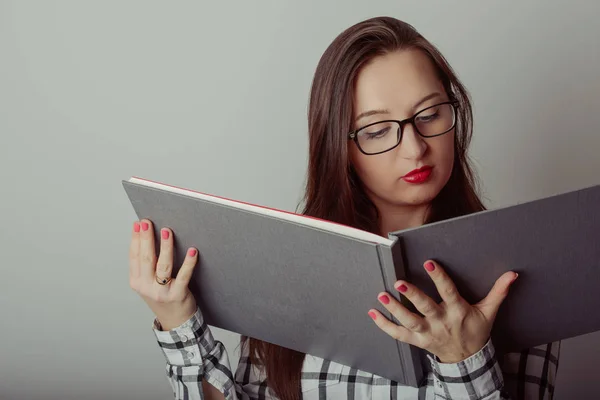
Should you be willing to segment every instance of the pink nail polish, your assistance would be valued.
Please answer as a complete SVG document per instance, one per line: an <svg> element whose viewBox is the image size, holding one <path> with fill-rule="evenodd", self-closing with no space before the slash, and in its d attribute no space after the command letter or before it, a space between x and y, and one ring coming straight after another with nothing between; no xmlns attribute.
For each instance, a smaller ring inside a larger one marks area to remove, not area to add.
<svg viewBox="0 0 600 400"><path fill-rule="evenodd" d="M388 303L389 305L390 300L388 296L386 295L381 295L379 298L379 299L382 303L387 305Z"/></svg>
<svg viewBox="0 0 600 400"><path fill-rule="evenodd" d="M397 287L397 290L401 292L401 293L405 293L408 289L406 285L405 284L401 284L401 285Z"/></svg>
<svg viewBox="0 0 600 400"><path fill-rule="evenodd" d="M167 240L169 237L169 231L167 230L162 230L162 239Z"/></svg>
<svg viewBox="0 0 600 400"><path fill-rule="evenodd" d="M137 233L140 231L140 226L138 222L135 222L134 225L134 232Z"/></svg>
<svg viewBox="0 0 600 400"><path fill-rule="evenodd" d="M147 231L149 227L149 224L146 222L142 222L141 227L142 225L142 230L145 231Z"/></svg>
<svg viewBox="0 0 600 400"><path fill-rule="evenodd" d="M433 263L429 262L428 261L425 265L425 269L430 272L433 272L435 269L435 265Z"/></svg>
<svg viewBox="0 0 600 400"><path fill-rule="evenodd" d="M196 249L191 249L188 251L188 255L192 257L194 257L195 256L197 252Z"/></svg>
<svg viewBox="0 0 600 400"><path fill-rule="evenodd" d="M372 311L369 311L368 314L374 321L376 318L376 313Z"/></svg>

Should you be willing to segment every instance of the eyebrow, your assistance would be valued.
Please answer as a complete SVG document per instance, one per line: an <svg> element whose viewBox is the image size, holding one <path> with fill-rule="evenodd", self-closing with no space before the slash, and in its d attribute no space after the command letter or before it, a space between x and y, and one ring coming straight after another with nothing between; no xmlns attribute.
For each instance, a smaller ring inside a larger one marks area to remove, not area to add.
<svg viewBox="0 0 600 400"><path fill-rule="evenodd" d="M364 112L360 114L356 117L355 121L374 115L385 114L390 114L390 111L386 109L376 109L374 110L369 110ZM437 92L434 92L429 94L413 105L412 110L415 111L421 105L430 99L435 98L441 96L441 93Z"/></svg>

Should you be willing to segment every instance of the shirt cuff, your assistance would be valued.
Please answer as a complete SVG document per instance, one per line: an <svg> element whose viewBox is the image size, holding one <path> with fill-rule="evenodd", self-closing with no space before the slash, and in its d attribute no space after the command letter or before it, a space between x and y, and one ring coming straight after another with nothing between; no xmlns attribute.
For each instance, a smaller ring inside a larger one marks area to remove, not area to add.
<svg viewBox="0 0 600 400"><path fill-rule="evenodd" d="M188 320L181 325L169 331L163 331L159 322L156 318L153 323L153 330L159 344L166 358L168 364L175 366L182 366L203 365L203 360L214 348L216 344L211 332L204 320L198 306L194 315Z"/></svg>
<svg viewBox="0 0 600 400"><path fill-rule="evenodd" d="M481 350L465 360L453 364L441 363L438 359L428 355L433 368L433 374L435 391L442 397L450 399L482 399L497 391L502 391L504 386L504 382L501 370L495 354L495 350L490 338Z"/></svg>

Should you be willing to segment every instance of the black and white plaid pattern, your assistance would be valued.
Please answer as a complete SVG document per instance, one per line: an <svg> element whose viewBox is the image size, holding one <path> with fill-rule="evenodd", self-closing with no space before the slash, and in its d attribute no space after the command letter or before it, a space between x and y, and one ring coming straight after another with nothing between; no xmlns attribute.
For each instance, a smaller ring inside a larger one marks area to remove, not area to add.
<svg viewBox="0 0 600 400"><path fill-rule="evenodd" d="M551 399L554 392L554 385L558 368L561 342L554 342L549 344L535 347L519 353L509 353L504 357L503 374L504 374L505 386L514 398L523 399Z"/></svg>
<svg viewBox="0 0 600 400"><path fill-rule="evenodd" d="M532 348L522 353L509 353L503 359L502 370L495 356L495 350L490 340L480 351L464 361L454 364L443 364L430 357L434 371L428 376L426 384L418 388L402 386L388 379L307 354L302 370L301 382L303 399L327 400L336 399L497 399L552 399L560 349L560 342ZM162 331L158 322L154 320L154 332L167 360L167 374L176 399L203 399L202 378L222 392L227 400L276 399L274 394L267 385L264 371L258 366L251 363L246 346L241 346L241 355L236 372L232 373L227 352L222 343L215 341L198 308L196 315L179 327L170 331Z"/></svg>

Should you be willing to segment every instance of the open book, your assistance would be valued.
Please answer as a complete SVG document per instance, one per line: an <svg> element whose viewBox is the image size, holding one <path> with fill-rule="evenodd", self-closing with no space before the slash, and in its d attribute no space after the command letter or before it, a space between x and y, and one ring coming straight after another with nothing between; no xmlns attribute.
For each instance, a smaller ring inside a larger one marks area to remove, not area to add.
<svg viewBox="0 0 600 400"><path fill-rule="evenodd" d="M411 305L392 287L397 279L407 279L436 300L441 300L422 265L428 259L435 259L441 263L467 301L474 303L484 298L502 272L513 270L521 274L498 313L493 333L494 345L501 351L515 351L600 330L600 292L597 288L600 278L600 185L496 210L490 210L381 236L332 222L228 199L134 177L121 181L138 218L153 220L157 241L162 227L170 227L174 233L176 254L173 274L177 273L189 246L199 248L200 260L189 286L208 324L380 375L405 385L418 386L430 368L423 350L395 340L379 329L367 315L369 308L376 308L392 321L397 322L377 301L378 292L385 291L412 309Z"/></svg>

